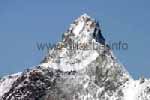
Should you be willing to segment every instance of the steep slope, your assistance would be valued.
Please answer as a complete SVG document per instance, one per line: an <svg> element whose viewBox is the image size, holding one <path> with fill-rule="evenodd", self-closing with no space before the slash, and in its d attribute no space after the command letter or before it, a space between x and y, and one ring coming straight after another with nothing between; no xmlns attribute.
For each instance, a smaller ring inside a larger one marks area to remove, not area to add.
<svg viewBox="0 0 150 100"><path fill-rule="evenodd" d="M58 42L54 48L50 50L48 54L42 62L42 63L32 69L29 69L18 75L12 75L11 78L3 78L0 82L0 100L150 100L150 84L149 80L142 80L136 81L132 79L132 78L122 65L119 63L113 54L111 48L107 44L103 36L102 35L99 23L87 15L85 14L75 20L70 26L70 27L63 35L62 41Z"/></svg>

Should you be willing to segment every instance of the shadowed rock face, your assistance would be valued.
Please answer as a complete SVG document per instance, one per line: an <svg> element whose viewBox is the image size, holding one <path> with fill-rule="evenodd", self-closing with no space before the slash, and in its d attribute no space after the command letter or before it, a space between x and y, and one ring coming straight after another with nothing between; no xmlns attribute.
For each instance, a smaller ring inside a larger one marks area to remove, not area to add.
<svg viewBox="0 0 150 100"><path fill-rule="evenodd" d="M26 69L23 73L14 75L10 75L9 77L5 77L1 79L0 84L0 100L150 100L149 96L150 92L150 84L149 80L145 80L144 78L140 81L134 81L122 65L118 63L110 48L106 43L104 38L102 35L99 23L87 15L85 14L75 20L70 26L70 27L63 35L62 41L58 42L55 47L51 50L49 52L45 58L42 63L32 69ZM137 90L137 92L133 92L133 90Z"/></svg>

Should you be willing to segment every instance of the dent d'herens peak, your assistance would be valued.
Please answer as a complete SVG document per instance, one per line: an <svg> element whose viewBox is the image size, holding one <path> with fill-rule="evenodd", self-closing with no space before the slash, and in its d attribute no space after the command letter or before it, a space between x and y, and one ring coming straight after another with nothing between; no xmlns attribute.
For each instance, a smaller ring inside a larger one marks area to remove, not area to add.
<svg viewBox="0 0 150 100"><path fill-rule="evenodd" d="M86 14L83 14L78 18L71 24L69 29L64 33L61 41L57 43L55 47L49 51L47 55L40 64L31 69L26 70L21 73L7 76L3 77L0 81L0 100L150 100L150 81L143 78L139 80L134 80L125 69L117 60L113 54L111 48L107 44L103 36L102 35L99 23Z"/></svg>

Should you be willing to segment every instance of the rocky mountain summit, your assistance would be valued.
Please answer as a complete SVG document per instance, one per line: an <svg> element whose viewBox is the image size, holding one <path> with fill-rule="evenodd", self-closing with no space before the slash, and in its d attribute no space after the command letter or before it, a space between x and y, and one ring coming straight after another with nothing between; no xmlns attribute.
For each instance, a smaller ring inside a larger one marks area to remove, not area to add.
<svg viewBox="0 0 150 100"><path fill-rule="evenodd" d="M98 22L86 14L83 14L78 18L71 24L69 29L64 33L61 41L57 43L55 47L49 51L45 58L40 64L31 69L28 69L20 73L3 77L0 81L0 100L150 100L150 80L143 78L139 80L134 80L130 75L123 65L118 62L111 49L107 43L102 35L101 28Z"/></svg>

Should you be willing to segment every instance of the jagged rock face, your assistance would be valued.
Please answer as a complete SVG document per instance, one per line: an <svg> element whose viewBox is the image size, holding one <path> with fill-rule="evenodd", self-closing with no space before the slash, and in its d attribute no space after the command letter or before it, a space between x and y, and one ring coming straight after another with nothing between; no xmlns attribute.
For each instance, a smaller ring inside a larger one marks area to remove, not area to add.
<svg viewBox="0 0 150 100"><path fill-rule="evenodd" d="M103 37L101 32L99 23L87 15L85 14L75 20L68 30L63 35L62 41L60 41L51 51L50 49L48 54L42 62L42 63L34 68L29 70L29 69L20 74L15 75L11 75L11 77L7 77L3 78L0 82L0 100L150 100L150 84L149 80L134 81L122 65L118 63L110 48L105 41L104 37ZM137 92L133 93L133 90L137 90Z"/></svg>
<svg viewBox="0 0 150 100"><path fill-rule="evenodd" d="M51 75L53 72L48 73L44 72L43 74L43 71L38 69L33 69L35 70L30 70L32 71L22 73L18 79L13 83L11 88L10 88L9 92L5 93L2 98L4 99L2 100L36 100L43 96L44 95L46 95L46 91L47 89L51 89L54 85L55 83L53 79L55 78ZM46 73L47 75L44 74Z"/></svg>

